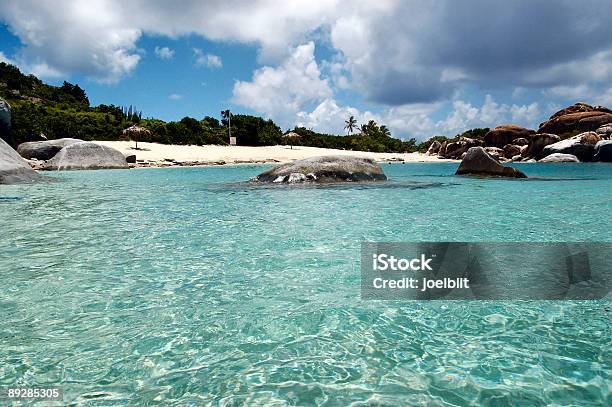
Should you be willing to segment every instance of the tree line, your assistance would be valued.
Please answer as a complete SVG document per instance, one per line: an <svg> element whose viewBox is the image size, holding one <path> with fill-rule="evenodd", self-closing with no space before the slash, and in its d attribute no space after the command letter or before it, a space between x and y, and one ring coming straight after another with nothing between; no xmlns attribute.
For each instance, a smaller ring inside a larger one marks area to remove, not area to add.
<svg viewBox="0 0 612 407"><path fill-rule="evenodd" d="M258 146L288 144L326 148L380 152L411 152L426 149L423 142L418 146L415 139L403 140L392 137L390 129L371 120L360 126L352 115L345 123L346 135L323 134L300 126L291 130L300 136L290 140L284 136L280 127L271 120L251 115L233 114L227 110L220 112L221 121L208 115L201 119L185 117L178 121L167 122L154 118L142 118L142 111L131 105L129 107L101 104L97 106L91 106L85 91L78 85L65 82L60 86L53 86L44 83L34 75L23 75L16 66L0 62L0 97L9 101L12 107L12 127L6 141L15 146L26 141L69 137L87 140L122 140L126 137L121 131L135 124L150 130L149 140L140 140L167 144L200 145L212 144L229 145L228 126L231 120L231 135L237 139L237 145Z"/></svg>

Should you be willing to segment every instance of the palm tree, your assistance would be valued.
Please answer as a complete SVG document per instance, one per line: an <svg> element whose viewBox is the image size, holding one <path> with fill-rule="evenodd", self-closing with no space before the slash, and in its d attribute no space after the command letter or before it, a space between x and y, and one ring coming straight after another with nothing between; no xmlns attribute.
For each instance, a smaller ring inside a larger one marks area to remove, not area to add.
<svg viewBox="0 0 612 407"><path fill-rule="evenodd" d="M385 136L390 137L391 135L391 133L387 126L383 125L381 126L380 127L380 132Z"/></svg>
<svg viewBox="0 0 612 407"><path fill-rule="evenodd" d="M222 119L227 121L228 120L230 119L231 113L229 109L225 110L223 110L221 111L221 115Z"/></svg>
<svg viewBox="0 0 612 407"><path fill-rule="evenodd" d="M357 126L357 120L353 117L355 116L350 116L348 120L345 121L345 129L346 129L348 134L352 134L355 129Z"/></svg>

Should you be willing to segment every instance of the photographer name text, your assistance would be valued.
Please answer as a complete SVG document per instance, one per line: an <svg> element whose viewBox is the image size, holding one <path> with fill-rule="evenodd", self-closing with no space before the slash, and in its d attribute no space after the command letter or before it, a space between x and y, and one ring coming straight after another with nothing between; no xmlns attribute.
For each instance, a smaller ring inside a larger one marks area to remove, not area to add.
<svg viewBox="0 0 612 407"><path fill-rule="evenodd" d="M424 291L431 289L466 289L470 288L469 278L430 278L424 277L420 278L409 277L405 277L398 279L390 279L381 277L377 277L372 280L372 286L376 289L410 289ZM399 258L382 253L383 254L373 254L372 259L372 270L380 272L396 271L410 271L414 272L421 271L433 271L433 267L429 264L433 261L433 257L427 257L424 253L419 257L409 259L403 258Z"/></svg>

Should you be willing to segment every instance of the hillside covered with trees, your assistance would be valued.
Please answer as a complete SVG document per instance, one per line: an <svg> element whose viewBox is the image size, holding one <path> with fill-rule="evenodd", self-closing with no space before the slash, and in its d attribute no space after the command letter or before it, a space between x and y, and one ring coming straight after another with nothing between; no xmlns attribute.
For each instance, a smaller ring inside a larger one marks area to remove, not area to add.
<svg viewBox="0 0 612 407"><path fill-rule="evenodd" d="M221 112L221 120L210 116L200 119L185 117L178 121L167 122L153 118L143 118L142 112L133 106L119 106L102 104L92 107L85 91L79 85L65 82L60 86L47 85L33 75L26 75L13 65L0 62L0 96L12 105L12 128L7 141L14 146L26 141L39 140L43 136L49 139L68 137L90 140L124 140L123 130L136 123L152 132L147 141L167 144L218 145L228 144L228 119L231 114L231 133L236 137L238 145L255 146L286 144L338 149L383 152L402 152L425 151L432 140L417 145L415 138L405 141L392 137L388 128L373 121L360 125L351 117L346 122L349 135L322 134L302 127L296 127L292 131L300 136L289 139L283 136L282 129L271 120L249 115L233 114L227 111Z"/></svg>

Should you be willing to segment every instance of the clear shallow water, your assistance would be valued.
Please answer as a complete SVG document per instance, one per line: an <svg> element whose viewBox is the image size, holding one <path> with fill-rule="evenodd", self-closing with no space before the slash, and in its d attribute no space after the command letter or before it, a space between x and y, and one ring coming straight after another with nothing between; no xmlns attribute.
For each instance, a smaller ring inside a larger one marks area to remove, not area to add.
<svg viewBox="0 0 612 407"><path fill-rule="evenodd" d="M455 163L388 165L383 168L393 181L386 184L315 187L255 187L241 183L260 172L263 166L91 171L50 174L60 182L23 186L0 186L0 271L3 283L0 292L0 385L62 385L66 402L78 405L234 405L249 404L272 405L522 405L603 405L611 403L612 324L610 302L368 302L360 300L359 253L360 241L612 241L610 230L612 203L612 166L597 164L561 165L526 164L521 167L533 180L489 180L452 177Z"/></svg>

